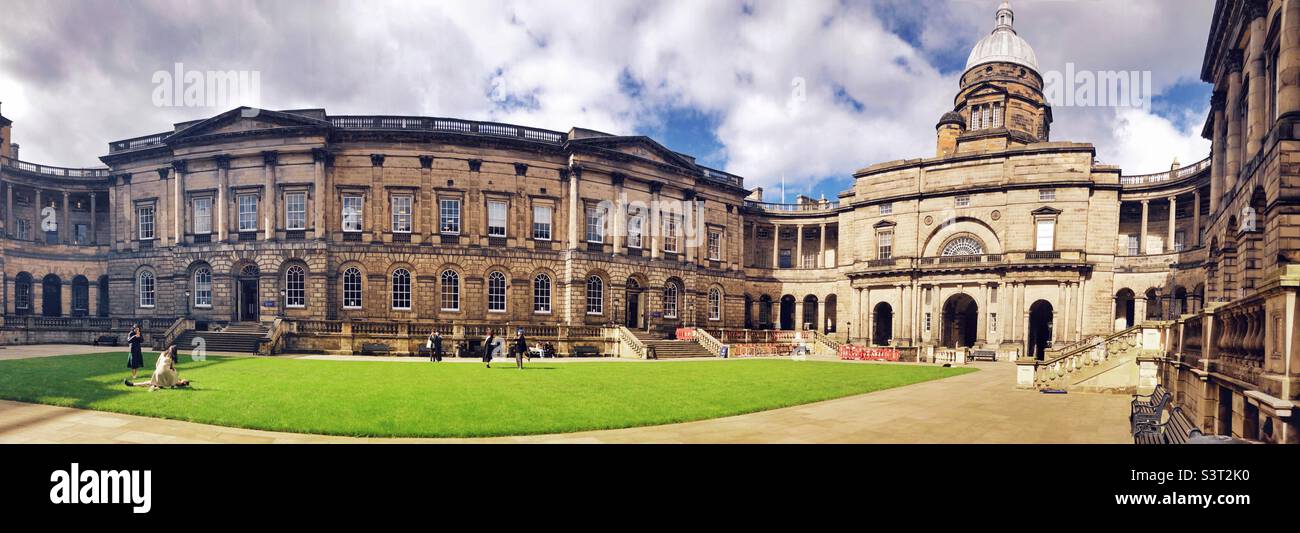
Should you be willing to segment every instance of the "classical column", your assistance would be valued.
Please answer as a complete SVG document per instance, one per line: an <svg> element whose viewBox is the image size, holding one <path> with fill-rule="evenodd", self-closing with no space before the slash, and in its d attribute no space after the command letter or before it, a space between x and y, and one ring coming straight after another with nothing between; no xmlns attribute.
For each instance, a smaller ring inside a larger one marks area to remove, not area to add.
<svg viewBox="0 0 1300 533"><path fill-rule="evenodd" d="M44 205L41 199L41 189L34 189L34 202L33 202L31 234L33 240L37 242L44 242L45 238L44 233L44 229L41 223L41 211ZM35 309L35 302L33 302L33 309Z"/></svg>
<svg viewBox="0 0 1300 533"><path fill-rule="evenodd" d="M865 328L866 326L861 320L861 289L850 286L851 308L850 318L851 322L850 327L856 325L860 328ZM847 332L848 341L852 343L854 339L852 330ZM859 329L859 336L861 336L861 331L866 331L863 329Z"/></svg>
<svg viewBox="0 0 1300 533"><path fill-rule="evenodd" d="M1246 151L1243 164L1258 154L1272 122L1265 117L1267 110L1266 99L1270 84L1264 67L1266 50L1264 44L1266 30L1265 26L1268 7L1268 1L1246 1L1244 13L1249 25L1250 35L1244 65L1250 84L1246 96L1248 105L1245 129L1246 139Z"/></svg>
<svg viewBox="0 0 1300 533"><path fill-rule="evenodd" d="M650 234L650 254L651 258L657 258L661 256L662 252L662 244L661 240L662 226L661 198L662 182L651 182L650 187L651 195L650 216L649 228L643 228L643 241L647 232Z"/></svg>
<svg viewBox="0 0 1300 533"><path fill-rule="evenodd" d="M278 152L272 151L265 151L262 153L264 162L264 183L263 192L265 200L262 216L264 227L264 238L269 241L275 239L278 216L278 190L276 182L276 166L278 162Z"/></svg>
<svg viewBox="0 0 1300 533"><path fill-rule="evenodd" d="M69 198L70 194L67 190L62 193L62 219L59 233L61 242L65 244L72 243L69 210L70 205Z"/></svg>
<svg viewBox="0 0 1300 533"><path fill-rule="evenodd" d="M1147 236L1148 228L1149 200L1143 199L1141 203L1142 208L1140 234L1138 255L1147 255Z"/></svg>
<svg viewBox="0 0 1300 533"><path fill-rule="evenodd" d="M97 231L97 192L93 191L89 193L90 203L89 244L98 244Z"/></svg>
<svg viewBox="0 0 1300 533"><path fill-rule="evenodd" d="M770 268L775 269L779 267L779 250L780 226L774 223L773 226L773 244Z"/></svg>
<svg viewBox="0 0 1300 533"><path fill-rule="evenodd" d="M694 191L684 191L684 199L682 203L682 217L679 230L682 236L679 240L679 253L678 258L680 262L695 263L699 256L697 248L699 244L700 217Z"/></svg>
<svg viewBox="0 0 1300 533"><path fill-rule="evenodd" d="M1295 0L1289 0L1283 8L1281 13L1282 25L1281 30L1278 35L1280 39L1278 61L1282 74L1279 80L1277 100L1278 115L1300 111L1300 3Z"/></svg>
<svg viewBox="0 0 1300 533"><path fill-rule="evenodd" d="M892 330L891 341L891 345L898 345L897 340L903 332L903 326L905 318L903 313L904 305L904 285L900 283L896 285L897 303L897 307L894 311L891 326Z"/></svg>
<svg viewBox="0 0 1300 533"><path fill-rule="evenodd" d="M1240 103L1242 96L1242 81L1243 53L1239 50L1230 50L1227 54L1228 88L1226 97L1227 133L1227 145L1226 168L1223 193L1225 197L1234 190L1242 167L1241 149L1243 141L1243 117L1239 116Z"/></svg>
<svg viewBox="0 0 1300 533"><path fill-rule="evenodd" d="M746 230L749 224L738 212L736 217L740 220L739 231L739 238L736 239L739 253L738 261L740 270L743 270L747 266L745 246L746 236Z"/></svg>
<svg viewBox="0 0 1300 533"><path fill-rule="evenodd" d="M1087 278L1081 278L1077 284L1077 303L1075 327L1075 339L1079 340L1083 339L1084 331L1084 323L1086 319L1087 305L1086 307L1087 295L1086 289L1087 283Z"/></svg>
<svg viewBox="0 0 1300 533"><path fill-rule="evenodd" d="M793 263L796 268L804 268L807 266L803 264L804 256L802 252L804 236L804 225L799 223L796 227L796 246L795 257Z"/></svg>
<svg viewBox="0 0 1300 533"><path fill-rule="evenodd" d="M1211 97L1211 114L1213 122L1211 165L1210 199L1210 214L1217 214L1224 192L1227 169L1226 155L1227 151L1227 127L1228 115L1225 110L1226 94L1225 89L1215 89Z"/></svg>
<svg viewBox="0 0 1300 533"><path fill-rule="evenodd" d="M6 219L5 224L7 235L12 238L17 236L14 228L15 221L13 213L13 184L9 182L2 182L6 190L6 206L5 215Z"/></svg>
<svg viewBox="0 0 1300 533"><path fill-rule="evenodd" d="M1173 253L1176 249L1175 239L1176 227L1176 220L1177 200L1176 196L1169 197L1169 211L1167 233L1167 237L1165 249L1166 253Z"/></svg>
<svg viewBox="0 0 1300 533"><path fill-rule="evenodd" d="M571 169L568 196L568 233L567 237L569 250L577 249L579 244L579 222L581 214L579 211L579 183L581 175L581 167L574 167Z"/></svg>
<svg viewBox="0 0 1300 533"><path fill-rule="evenodd" d="M1143 323L1145 321L1147 314L1147 299L1143 296L1135 295L1134 299L1135 303L1135 308L1133 320L1135 325Z"/></svg>
<svg viewBox="0 0 1300 533"><path fill-rule="evenodd" d="M976 285L979 291L979 312L977 313L976 342L977 347L983 346L987 341L988 337L987 332L989 308L990 308L988 283L981 282Z"/></svg>
<svg viewBox="0 0 1300 533"><path fill-rule="evenodd" d="M383 241L383 229L386 223L382 219L382 204L388 202L383 188L385 154L370 154L372 165L371 177L372 181L369 196L366 200L369 214L365 223L369 223L371 229L372 243L379 243ZM464 234L467 227L470 198L466 197L461 209L462 234Z"/></svg>
<svg viewBox="0 0 1300 533"><path fill-rule="evenodd" d="M797 296L795 298L795 309L794 314L795 330L804 330L804 315L803 311L804 299Z"/></svg>
<svg viewBox="0 0 1300 533"><path fill-rule="evenodd" d="M216 225L218 242L226 242L227 238L228 224L227 217L228 205L229 173L230 157L227 155L219 155L214 158L217 167L218 181L218 186L216 202Z"/></svg>
<svg viewBox="0 0 1300 533"><path fill-rule="evenodd" d="M1053 330L1052 334L1053 342L1059 342L1064 339L1063 333L1066 328L1064 323L1066 314L1061 311L1068 308L1066 290L1066 282L1058 282L1058 292L1057 299L1058 305L1054 306L1052 310L1053 318Z"/></svg>
<svg viewBox="0 0 1300 533"><path fill-rule="evenodd" d="M183 241L183 237L184 217L187 210L184 205L185 191L185 177L187 170L187 162L183 160L172 161L174 176L174 193L172 207L172 227L173 243L180 245Z"/></svg>
<svg viewBox="0 0 1300 533"><path fill-rule="evenodd" d="M615 188L613 213L609 215L613 218L607 223L612 239L613 255L622 255L624 227L626 219L625 207L626 201L625 194L625 176L618 172L611 174L611 181Z"/></svg>
<svg viewBox="0 0 1300 533"><path fill-rule="evenodd" d="M1193 202L1192 206L1193 218L1193 233L1192 240L1193 246L1199 247L1201 243L1200 208L1201 202L1199 188L1193 190Z"/></svg>
<svg viewBox="0 0 1300 533"><path fill-rule="evenodd" d="M171 194L169 178L171 177L171 169L168 167L158 168L160 190L158 193L159 203L154 212L154 231L156 246L167 246L169 242L171 210Z"/></svg>
<svg viewBox="0 0 1300 533"><path fill-rule="evenodd" d="M826 232L826 224L822 222L819 226L819 243L817 259L812 267L821 267L825 266L826 257L825 254ZM901 300L900 302L900 308L901 306Z"/></svg>
<svg viewBox="0 0 1300 533"><path fill-rule="evenodd" d="M313 206L315 213L313 238L323 240L326 236L326 225L327 199L331 193L327 189L325 185L325 165L327 156L325 150L320 148L316 148L312 150L313 162ZM428 178L431 156L420 156L421 164L422 194L420 210L423 217L432 211L428 199ZM427 235L421 238L421 242L428 242ZM426 164L425 158L429 158L429 164Z"/></svg>

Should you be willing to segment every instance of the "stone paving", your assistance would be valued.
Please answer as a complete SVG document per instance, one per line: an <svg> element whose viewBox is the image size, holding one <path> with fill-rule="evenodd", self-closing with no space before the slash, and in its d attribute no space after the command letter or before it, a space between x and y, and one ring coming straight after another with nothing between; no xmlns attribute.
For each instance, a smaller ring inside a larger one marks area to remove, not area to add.
<svg viewBox="0 0 1300 533"><path fill-rule="evenodd" d="M834 400L738 416L679 424L564 434L476 439L363 439L261 431L0 400L0 443L338 443L342 442L521 443L1131 443L1127 421L1129 401L1128 396L1079 393L1052 395L1014 389L1015 365L1008 363L975 363L980 372ZM86 346L33 348L31 356L47 356L60 349L65 353L88 353ZM20 357L16 346L0 351L7 358Z"/></svg>

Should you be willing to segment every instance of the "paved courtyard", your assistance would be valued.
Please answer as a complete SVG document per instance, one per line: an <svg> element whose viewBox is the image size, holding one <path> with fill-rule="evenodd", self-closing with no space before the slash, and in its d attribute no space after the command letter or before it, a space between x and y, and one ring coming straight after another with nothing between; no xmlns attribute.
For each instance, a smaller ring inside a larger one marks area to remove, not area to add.
<svg viewBox="0 0 1300 533"><path fill-rule="evenodd" d="M564 434L478 439L365 439L260 431L0 400L0 443L305 443L390 442L675 443L1131 443L1127 421L1129 398L1121 395L1082 394L1050 395L1014 389L1014 365L1007 363L977 363L978 372L840 399L732 417L670 425ZM95 351L83 346L10 347L0 350L0 358L30 357Z"/></svg>

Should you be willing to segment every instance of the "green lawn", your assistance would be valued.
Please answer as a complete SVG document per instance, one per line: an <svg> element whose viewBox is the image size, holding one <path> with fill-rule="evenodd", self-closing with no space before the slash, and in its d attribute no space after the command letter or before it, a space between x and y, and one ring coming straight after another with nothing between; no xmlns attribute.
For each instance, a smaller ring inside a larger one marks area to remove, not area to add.
<svg viewBox="0 0 1300 533"><path fill-rule="evenodd" d="M124 387L126 354L114 353L0 361L0 398L257 429L353 436L416 437L463 437L555 433L672 423L740 414L858 394L961 374L972 369L919 366L775 360L746 360L638 363L624 362L534 363L522 372L503 362L489 370L478 364L328 361L212 357L197 363L182 355L181 376L194 382L192 389L154 391ZM147 380L155 356L148 355L140 380Z"/></svg>

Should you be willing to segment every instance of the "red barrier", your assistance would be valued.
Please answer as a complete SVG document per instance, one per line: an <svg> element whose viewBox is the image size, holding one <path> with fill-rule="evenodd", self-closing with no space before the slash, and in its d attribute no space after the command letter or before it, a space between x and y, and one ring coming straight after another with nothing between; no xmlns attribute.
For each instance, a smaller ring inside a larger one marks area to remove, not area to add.
<svg viewBox="0 0 1300 533"><path fill-rule="evenodd" d="M691 327L685 327L681 328L677 328L675 336L677 340L690 340L694 339L695 328Z"/></svg>
<svg viewBox="0 0 1300 533"><path fill-rule="evenodd" d="M900 356L899 350L894 348L871 348L854 345L846 344L840 346L838 355L841 360L885 361L895 362L899 360Z"/></svg>

